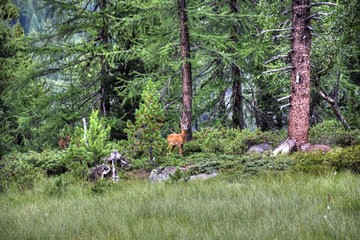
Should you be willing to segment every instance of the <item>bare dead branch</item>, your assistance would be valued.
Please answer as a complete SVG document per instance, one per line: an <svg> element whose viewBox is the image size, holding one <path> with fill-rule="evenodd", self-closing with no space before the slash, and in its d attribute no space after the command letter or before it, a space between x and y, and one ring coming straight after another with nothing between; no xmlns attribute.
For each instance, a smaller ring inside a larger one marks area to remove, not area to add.
<svg viewBox="0 0 360 240"><path fill-rule="evenodd" d="M284 55L279 55L281 54L274 56L268 60L263 63L266 64L267 64L273 61L275 61L279 59L282 59L288 57L288 54Z"/></svg>
<svg viewBox="0 0 360 240"><path fill-rule="evenodd" d="M316 73L315 82L316 89L318 93L330 106L334 112L336 117L342 124L344 128L348 130L350 129L350 125L349 125L344 117L341 113L340 108L338 102L338 91L340 79L341 76L340 71L337 71L337 81L334 89L335 93L333 98L331 97L322 90L319 83L320 81L321 76L326 75L329 68L324 68Z"/></svg>
<svg viewBox="0 0 360 240"><path fill-rule="evenodd" d="M176 103L179 103L179 101L182 97L182 95L181 95L178 97L173 101L169 103L166 103L165 107L164 105L164 109L167 109L171 106Z"/></svg>
<svg viewBox="0 0 360 240"><path fill-rule="evenodd" d="M289 66L285 67L277 69L269 70L261 73L264 74L274 73L276 72L288 70L293 69L293 66Z"/></svg>
<svg viewBox="0 0 360 240"><path fill-rule="evenodd" d="M331 105L332 105L336 102L334 100L325 94L322 90L318 89L318 92L321 97Z"/></svg>
<svg viewBox="0 0 360 240"><path fill-rule="evenodd" d="M268 32L271 32L284 31L292 30L292 28L284 28L282 29L272 29L264 30L257 34L256 36L258 36Z"/></svg>
<svg viewBox="0 0 360 240"><path fill-rule="evenodd" d="M307 20L313 19L320 20L322 19L318 17L321 16L327 16L330 14L328 13L323 12L320 12L313 14L308 17Z"/></svg>
<svg viewBox="0 0 360 240"><path fill-rule="evenodd" d="M324 2L319 2L311 4L310 3L309 8L310 8L323 5L332 6L336 6L338 5L334 3Z"/></svg>
<svg viewBox="0 0 360 240"><path fill-rule="evenodd" d="M292 96L290 95L286 95L288 96L285 96L281 98L277 99L277 101L280 101L288 99Z"/></svg>
<svg viewBox="0 0 360 240"><path fill-rule="evenodd" d="M279 107L280 109L281 110L286 107L290 106L292 104L288 103Z"/></svg>
<svg viewBox="0 0 360 240"><path fill-rule="evenodd" d="M97 95L99 94L97 90L96 92L94 92L89 95L87 95L84 99L83 97L81 104L80 102L79 108L80 108L86 104L86 103Z"/></svg>

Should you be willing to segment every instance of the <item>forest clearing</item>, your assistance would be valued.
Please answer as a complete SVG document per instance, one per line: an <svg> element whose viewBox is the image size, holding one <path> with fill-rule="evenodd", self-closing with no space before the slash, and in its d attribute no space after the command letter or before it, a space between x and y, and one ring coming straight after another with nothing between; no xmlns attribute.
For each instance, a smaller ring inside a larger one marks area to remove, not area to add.
<svg viewBox="0 0 360 240"><path fill-rule="evenodd" d="M329 1L301 0L272 1L266 0L127 0L0 0L0 239L359 239L360 232L360 2L356 0Z"/></svg>

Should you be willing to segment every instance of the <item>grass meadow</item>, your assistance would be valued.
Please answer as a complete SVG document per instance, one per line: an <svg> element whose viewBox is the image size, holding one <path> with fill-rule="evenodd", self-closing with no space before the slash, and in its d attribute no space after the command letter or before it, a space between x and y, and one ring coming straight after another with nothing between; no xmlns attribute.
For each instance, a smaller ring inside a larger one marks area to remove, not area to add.
<svg viewBox="0 0 360 240"><path fill-rule="evenodd" d="M13 239L155 239L269 239L360 239L360 176L349 173L333 174L318 176L286 173L279 175L253 177L249 179L229 182L220 177L211 180L173 183L152 183L145 180L131 180L101 185L67 184L55 179L49 179L37 185L33 190L24 192L12 191L0 195L0 238L8 240Z"/></svg>

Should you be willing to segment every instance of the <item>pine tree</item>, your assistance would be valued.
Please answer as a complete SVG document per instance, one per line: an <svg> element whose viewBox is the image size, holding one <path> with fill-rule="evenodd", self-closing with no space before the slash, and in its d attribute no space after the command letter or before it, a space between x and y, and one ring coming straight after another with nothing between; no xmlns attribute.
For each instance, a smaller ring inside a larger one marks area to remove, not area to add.
<svg viewBox="0 0 360 240"><path fill-rule="evenodd" d="M155 83L151 80L149 80L143 90L141 97L141 101L139 107L135 113L135 123L128 121L126 131L128 135L128 140L131 144L133 146L133 150L139 155L147 155L149 158L151 163L155 163L156 156L160 155L165 151L166 147L165 141L161 134L161 128L163 125L165 117L162 104L160 102L160 95L157 90Z"/></svg>
<svg viewBox="0 0 360 240"><path fill-rule="evenodd" d="M136 100L140 98L136 92L129 93L128 85L135 79L135 75L143 72L142 62L134 55L132 49L133 43L138 36L137 26L129 27L132 21L126 17L135 14L139 9L126 2L116 3L112 1L98 0L91 0L84 5L84 1L74 1L70 4L64 4L60 1L50 0L43 0L44 9L51 18L44 20L49 23L45 32L36 37L32 37L29 46L29 52L33 53L33 59L35 72L32 81L44 81L50 90L48 95L52 101L53 114L58 118L58 124L76 125L83 117L88 115L90 109L99 109L102 115L107 116L116 125L124 125L127 119L132 118L137 104Z"/></svg>
<svg viewBox="0 0 360 240"><path fill-rule="evenodd" d="M20 141L14 132L18 125L16 117L17 110L9 99L9 93L16 77L16 73L21 66L18 65L22 64L21 59L17 56L22 49L18 42L24 34L23 30L19 24L11 24L12 21L17 21L19 14L19 9L9 0L1 0L0 3L0 77L0 157L12 148L17 141Z"/></svg>

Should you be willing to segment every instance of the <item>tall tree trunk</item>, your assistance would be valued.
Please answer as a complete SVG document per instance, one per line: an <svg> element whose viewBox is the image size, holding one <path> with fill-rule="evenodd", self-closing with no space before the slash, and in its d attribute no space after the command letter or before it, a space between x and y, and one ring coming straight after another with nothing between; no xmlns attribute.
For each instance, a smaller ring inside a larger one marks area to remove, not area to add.
<svg viewBox="0 0 360 240"><path fill-rule="evenodd" d="M100 101L100 112L101 112L103 116L105 116L110 113L110 100L111 84L108 79L108 65L106 61L102 56L101 58L101 69L100 73L101 83L100 92L101 96Z"/></svg>
<svg viewBox="0 0 360 240"><path fill-rule="evenodd" d="M187 123L187 127L186 140L189 141L192 139L191 123L192 109L192 79L190 57L190 45L189 34L187 24L186 4L186 0L178 0L178 12L180 24L181 53L182 57L182 70L183 92L183 106L181 120L183 123Z"/></svg>
<svg viewBox="0 0 360 240"><path fill-rule="evenodd" d="M291 61L292 65L291 80L291 85L290 89L291 91L289 119L288 138L294 141L297 148L306 143L308 143L309 119L310 107L310 59L311 37L310 26L309 22L310 10L309 5L311 0L292 0L292 52Z"/></svg>
<svg viewBox="0 0 360 240"><path fill-rule="evenodd" d="M101 81L100 92L100 112L101 112L103 116L105 116L110 113L110 100L111 84L108 77L109 77L109 65L105 57L101 57L100 59L101 63L100 77ZM106 17L103 17L102 21L103 25L98 34L98 40L101 44L106 45L107 45L109 41L108 24ZM107 1L105 0L99 0L98 4L100 10L104 10L107 6Z"/></svg>
<svg viewBox="0 0 360 240"><path fill-rule="evenodd" d="M245 126L243 114L243 105L242 88L241 73L240 69L235 63L231 63L231 72L233 81L232 90L232 117L233 127L236 128L243 129ZM236 25L234 25L231 31L231 41L232 41L236 44L238 41L238 33ZM230 0L230 11L235 15L238 11L237 4L237 0Z"/></svg>

